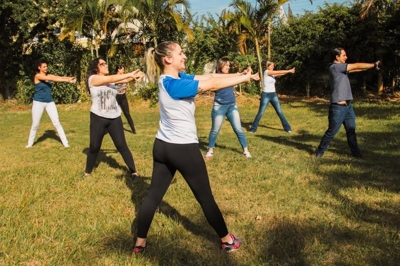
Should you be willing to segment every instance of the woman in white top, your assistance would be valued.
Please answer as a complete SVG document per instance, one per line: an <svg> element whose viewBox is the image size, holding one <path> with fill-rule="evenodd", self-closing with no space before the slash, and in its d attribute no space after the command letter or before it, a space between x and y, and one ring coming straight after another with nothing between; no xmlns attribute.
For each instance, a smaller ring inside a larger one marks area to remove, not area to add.
<svg viewBox="0 0 400 266"><path fill-rule="evenodd" d="M154 60L146 60L154 63L146 68L153 70L155 61L161 69L162 73L158 81L160 118L159 127L153 147L153 170L150 188L148 194L141 205L137 220L137 238L133 249L134 254L143 252L147 245L147 234L156 210L168 188L176 172L179 171L189 186L200 205L209 223L221 239L221 248L225 251L229 252L237 250L241 246L241 241L233 235L229 233L221 212L213 196L205 163L198 144L197 130L194 117L195 107L194 97L199 93L217 90L245 82L249 82L252 77L250 68L245 74L236 76L215 74L201 75L186 74L182 72L185 68L186 57L179 44L172 42L162 42L154 49L150 50L148 56L152 56Z"/></svg>
<svg viewBox="0 0 400 266"><path fill-rule="evenodd" d="M275 64L269 60L267 63L267 68L264 73L264 79L263 90L261 95L259 109L257 114L251 126L250 130L251 134L256 132L260 121L270 101L280 119L284 130L289 133L291 133L291 127L284 115L281 108L278 97L276 93L275 84L276 81L275 78L291 73L295 73L295 68L290 69L286 70L274 70Z"/></svg>
<svg viewBox="0 0 400 266"><path fill-rule="evenodd" d="M89 150L87 157L86 167L84 176L89 175L92 171L98 154L100 150L103 138L107 131L110 135L117 149L122 156L133 177L137 176L136 170L132 154L127 145L123 128L121 116L121 111L117 103L116 97L118 92L116 83L124 83L137 80L143 77L144 73L139 70L136 70L130 73L118 75L109 75L108 65L103 59L98 58L91 61L88 68L87 75L88 79L87 82L92 101L90 112L90 143Z"/></svg>

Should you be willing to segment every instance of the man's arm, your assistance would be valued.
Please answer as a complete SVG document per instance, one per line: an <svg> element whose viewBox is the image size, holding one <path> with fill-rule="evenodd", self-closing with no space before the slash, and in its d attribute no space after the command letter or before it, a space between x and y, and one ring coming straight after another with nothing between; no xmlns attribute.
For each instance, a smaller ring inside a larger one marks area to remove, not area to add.
<svg viewBox="0 0 400 266"><path fill-rule="evenodd" d="M379 60L373 63L358 63L348 64L347 67L347 71L350 73L364 71L369 69L374 68L377 70L381 69L380 68L380 62Z"/></svg>

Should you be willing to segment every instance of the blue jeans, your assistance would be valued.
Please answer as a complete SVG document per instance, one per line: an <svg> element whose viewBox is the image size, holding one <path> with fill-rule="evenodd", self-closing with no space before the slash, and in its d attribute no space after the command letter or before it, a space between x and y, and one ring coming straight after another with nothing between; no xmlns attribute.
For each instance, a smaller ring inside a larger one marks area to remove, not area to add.
<svg viewBox="0 0 400 266"><path fill-rule="evenodd" d="M329 117L328 115L329 124L328 128L323 137L315 153L321 155L325 152L329 145L332 140L339 130L342 124L344 125L346 131L347 141L350 148L352 154L356 156L361 154L360 150L357 143L356 132L356 125L355 121L356 117L351 102L348 106L344 106L333 104L329 105Z"/></svg>
<svg viewBox="0 0 400 266"><path fill-rule="evenodd" d="M230 104L226 104L222 105L217 103L214 103L211 115L212 119L212 127L209 136L209 148L214 148L215 146L216 140L226 115L232 127L238 138L242 148L247 148L247 141L243 130L241 124L239 112L236 103Z"/></svg>
<svg viewBox="0 0 400 266"><path fill-rule="evenodd" d="M257 114L252 124L250 131L252 132L256 132L260 121L267 107L270 101L280 119L284 130L288 132L289 131L291 131L291 127L287 120L286 119L283 113L276 93L274 92L270 93L262 92L260 102L259 109Z"/></svg>

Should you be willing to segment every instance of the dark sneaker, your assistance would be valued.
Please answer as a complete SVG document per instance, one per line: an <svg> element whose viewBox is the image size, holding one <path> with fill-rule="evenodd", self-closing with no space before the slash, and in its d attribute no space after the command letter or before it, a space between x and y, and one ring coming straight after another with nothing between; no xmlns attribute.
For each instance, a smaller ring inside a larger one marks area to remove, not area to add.
<svg viewBox="0 0 400 266"><path fill-rule="evenodd" d="M323 153L317 152L315 152L314 155L316 158L319 158L323 156Z"/></svg>
<svg viewBox="0 0 400 266"><path fill-rule="evenodd" d="M362 159L363 157L361 153L357 153L359 154L353 154L353 157L357 158Z"/></svg>
<svg viewBox="0 0 400 266"><path fill-rule="evenodd" d="M225 242L221 243L222 250L224 250L226 252L232 252L238 250L241 245L242 241L238 238L237 238L232 234L230 234L231 240L232 238L232 243L229 243Z"/></svg>

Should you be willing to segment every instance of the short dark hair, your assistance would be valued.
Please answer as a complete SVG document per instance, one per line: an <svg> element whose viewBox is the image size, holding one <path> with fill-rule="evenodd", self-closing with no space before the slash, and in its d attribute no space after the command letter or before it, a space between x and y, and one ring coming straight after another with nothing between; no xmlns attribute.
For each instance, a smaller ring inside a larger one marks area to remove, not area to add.
<svg viewBox="0 0 400 266"><path fill-rule="evenodd" d="M125 68L125 66L123 65L117 65L115 71L115 72L119 72L117 71L123 68Z"/></svg>
<svg viewBox="0 0 400 266"><path fill-rule="evenodd" d="M344 48L338 47L334 49L333 48L332 55L332 61L335 61L336 60L336 56L340 56L342 51L343 49L344 51Z"/></svg>
<svg viewBox="0 0 400 266"><path fill-rule="evenodd" d="M40 73L39 72L38 68L43 64L47 64L48 65L49 63L47 59L45 58L41 58L37 60L34 63L33 67L36 73Z"/></svg>

